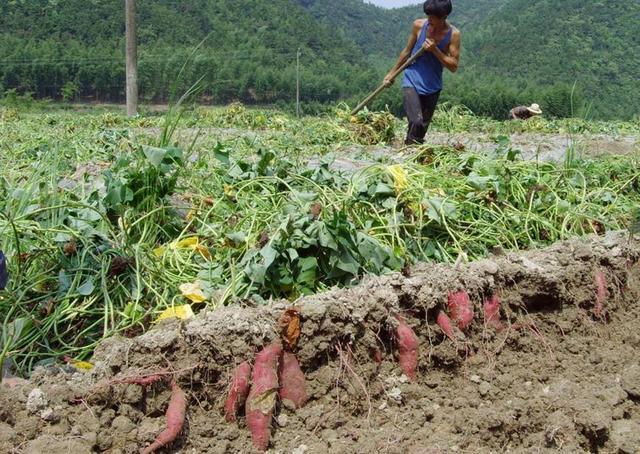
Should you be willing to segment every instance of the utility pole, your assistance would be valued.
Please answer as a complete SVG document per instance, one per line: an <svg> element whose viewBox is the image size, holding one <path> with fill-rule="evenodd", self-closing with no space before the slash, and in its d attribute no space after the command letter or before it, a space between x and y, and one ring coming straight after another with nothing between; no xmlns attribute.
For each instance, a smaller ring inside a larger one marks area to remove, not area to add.
<svg viewBox="0 0 640 454"><path fill-rule="evenodd" d="M300 75L299 71L300 57L301 53L299 47L297 50L296 58L297 56L296 71L296 112L298 119L300 116Z"/></svg>
<svg viewBox="0 0 640 454"><path fill-rule="evenodd" d="M126 42L126 93L127 115L132 116L137 115L138 101L137 62L136 13L135 0L125 0Z"/></svg>

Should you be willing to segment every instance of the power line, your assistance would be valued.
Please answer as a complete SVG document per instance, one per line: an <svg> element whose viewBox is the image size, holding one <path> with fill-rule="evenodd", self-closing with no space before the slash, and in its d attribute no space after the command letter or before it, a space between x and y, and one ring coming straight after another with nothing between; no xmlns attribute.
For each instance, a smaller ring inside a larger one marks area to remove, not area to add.
<svg viewBox="0 0 640 454"><path fill-rule="evenodd" d="M44 65L69 64L84 64L108 62L120 62L124 60L124 54L122 57L86 58L82 57L78 58L48 59L6 59L0 60L0 65L9 66L7 65L21 66ZM232 57L236 61L242 61L255 60L256 58L252 56L237 55L236 53L219 53L212 56L198 56L191 58L192 62L196 63L204 61L215 61L227 57ZM157 55L150 57L144 55L139 57L139 61L152 62L166 62L177 57L167 56ZM275 55L282 57L292 57L296 56L296 52L288 52L286 53L275 53Z"/></svg>

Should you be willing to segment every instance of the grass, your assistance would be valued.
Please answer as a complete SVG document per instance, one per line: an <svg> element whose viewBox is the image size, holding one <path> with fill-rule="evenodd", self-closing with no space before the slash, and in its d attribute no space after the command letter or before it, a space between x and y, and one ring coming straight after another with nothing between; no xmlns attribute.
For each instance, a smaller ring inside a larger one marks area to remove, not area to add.
<svg viewBox="0 0 640 454"><path fill-rule="evenodd" d="M247 109L238 104L223 108L197 108L185 113L173 139L158 146L164 118L152 114L130 119L111 111L28 110L15 107L1 109L0 152L5 165L0 181L0 247L8 258L10 277L7 290L0 292L0 316L4 320L0 352L23 373L66 355L79 359L88 358L100 338L118 333L132 336L145 330L164 309L190 303L195 311L240 302L262 304L270 298L294 298L336 285L353 285L365 273L387 273L421 260L454 261L461 253L476 259L495 247L518 249L542 246L563 238L628 227L640 193L638 154L546 163L524 161L505 141L492 153L468 153L429 145L401 164L390 155L373 155L365 147L361 154L370 164L354 172L339 171L332 164L340 147L386 139L403 127L401 121L371 115L349 122L338 115L297 119L276 111ZM537 120L533 122L496 122L475 117L459 109L444 108L437 112L434 131L503 134L518 132L551 133L640 134L640 126L633 123L594 123L577 120Z"/></svg>

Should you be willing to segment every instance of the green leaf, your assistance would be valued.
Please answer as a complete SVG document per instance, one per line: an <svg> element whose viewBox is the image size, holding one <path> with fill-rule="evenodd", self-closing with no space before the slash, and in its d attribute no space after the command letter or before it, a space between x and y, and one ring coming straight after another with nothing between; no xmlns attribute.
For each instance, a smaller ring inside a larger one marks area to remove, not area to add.
<svg viewBox="0 0 640 454"><path fill-rule="evenodd" d="M71 280L69 276L66 272L66 271L61 269L58 274L58 289L59 295L63 295L68 291L71 286Z"/></svg>
<svg viewBox="0 0 640 454"><path fill-rule="evenodd" d="M213 151L214 153L214 157L225 166L229 166L230 162L229 153L221 143L217 143Z"/></svg>
<svg viewBox="0 0 640 454"><path fill-rule="evenodd" d="M493 139L496 144L501 148L508 148L510 144L510 140L509 136L505 135L498 135L493 138Z"/></svg>
<svg viewBox="0 0 640 454"><path fill-rule="evenodd" d="M517 160L521 155L521 151L520 150L512 149L510 148L507 153L506 155L506 159L509 161L513 162Z"/></svg>
<svg viewBox="0 0 640 454"><path fill-rule="evenodd" d="M315 281L316 283L318 263L316 257L306 257L298 260L297 264L299 268L299 271L296 278L296 282L299 284L308 286L309 287L314 287Z"/></svg>
<svg viewBox="0 0 640 454"><path fill-rule="evenodd" d="M273 263L278 255L278 251L268 244L261 249L260 254L263 258L263 265L267 268Z"/></svg>
<svg viewBox="0 0 640 454"><path fill-rule="evenodd" d="M337 262L337 268L350 274L356 276L360 268L358 263L351 253L347 251L342 251Z"/></svg>
<svg viewBox="0 0 640 454"><path fill-rule="evenodd" d="M493 178L488 176L480 176L474 172L473 172L467 177L467 181L471 187L477 190L481 191L486 190L489 183L491 182Z"/></svg>
<svg viewBox="0 0 640 454"><path fill-rule="evenodd" d="M456 205L450 202L448 202L444 199L439 197L430 197L425 200L428 206L427 214L430 219L439 223L442 223L444 219L456 219L458 218Z"/></svg>
<svg viewBox="0 0 640 454"><path fill-rule="evenodd" d="M267 267L262 264L253 263L249 263L245 268L244 272L250 280L256 283L261 284L265 284L265 278L267 270Z"/></svg>
<svg viewBox="0 0 640 454"><path fill-rule="evenodd" d="M616 197L615 196L612 192L608 191L607 191L603 193L601 197L601 200L606 203L612 203L614 202Z"/></svg>
<svg viewBox="0 0 640 454"><path fill-rule="evenodd" d="M559 214L563 214L569 211L571 207L571 203L565 200L559 200L558 203L558 212Z"/></svg>
<svg viewBox="0 0 640 454"><path fill-rule="evenodd" d="M30 330L33 326L32 320L28 318L21 317L15 319L6 326L6 330L3 331L4 337L6 337L3 343L10 340L12 344L18 341L23 335L27 335Z"/></svg>
<svg viewBox="0 0 640 454"><path fill-rule="evenodd" d="M395 208L397 204L397 199L394 197L388 197L383 201L381 205L386 209L388 209L390 210Z"/></svg>
<svg viewBox="0 0 640 454"><path fill-rule="evenodd" d="M296 249L292 248L288 248L290 249L287 249L287 252L291 261L295 261L299 256L299 255Z"/></svg>
<svg viewBox="0 0 640 454"><path fill-rule="evenodd" d="M263 152L259 150L258 155L261 157L257 165L257 170L259 175L265 175L267 168L272 161L275 157L274 153L270 151Z"/></svg>
<svg viewBox="0 0 640 454"><path fill-rule="evenodd" d="M394 189L388 185L387 185L383 183L378 183L375 188L374 193L376 195L394 195L395 193Z"/></svg>
<svg viewBox="0 0 640 454"><path fill-rule="evenodd" d="M296 190L292 191L292 196L296 199L304 203L309 203L314 201L317 197L317 193L313 192L303 192L295 191Z"/></svg>
<svg viewBox="0 0 640 454"><path fill-rule="evenodd" d="M358 251L368 265L368 271L378 273L382 271L384 266L384 263L388 257L388 254L376 240L358 231Z"/></svg>
<svg viewBox="0 0 640 454"><path fill-rule="evenodd" d="M80 219L86 221L98 221L102 218L99 212L95 210L87 208L86 208L79 210L77 214L78 219Z"/></svg>
<svg viewBox="0 0 640 454"><path fill-rule="evenodd" d="M234 232L232 233L226 234L226 238L230 240L233 244L238 245L245 243L247 241L247 237L246 233L242 232Z"/></svg>
<svg viewBox="0 0 640 454"><path fill-rule="evenodd" d="M166 149L148 146L143 146L143 152L146 157L151 164L157 167L161 164L167 154L167 150Z"/></svg>
<svg viewBox="0 0 640 454"><path fill-rule="evenodd" d="M139 303L132 301L127 304L123 310L123 315L127 318L137 320L143 315L143 310Z"/></svg>
<svg viewBox="0 0 640 454"><path fill-rule="evenodd" d="M65 243L71 240L72 236L69 234L61 232L59 232L55 235L54 240L56 242L61 243Z"/></svg>
<svg viewBox="0 0 640 454"><path fill-rule="evenodd" d="M575 173L575 175L569 180L571 184L575 187L581 188L585 186L586 185L586 181L584 176L580 173Z"/></svg>
<svg viewBox="0 0 640 454"><path fill-rule="evenodd" d="M183 165L183 153L181 149L174 147L165 148L166 153L165 157L163 161L166 164Z"/></svg>
<svg viewBox="0 0 640 454"><path fill-rule="evenodd" d="M318 234L318 239L321 246L337 251L338 249L338 245L334 238L332 234L329 230L324 222L320 221L317 222Z"/></svg>
<svg viewBox="0 0 640 454"><path fill-rule="evenodd" d="M77 290L78 294L83 296L87 296L91 295L94 291L95 289L95 285L93 277L90 277L86 279L84 283L79 286Z"/></svg>

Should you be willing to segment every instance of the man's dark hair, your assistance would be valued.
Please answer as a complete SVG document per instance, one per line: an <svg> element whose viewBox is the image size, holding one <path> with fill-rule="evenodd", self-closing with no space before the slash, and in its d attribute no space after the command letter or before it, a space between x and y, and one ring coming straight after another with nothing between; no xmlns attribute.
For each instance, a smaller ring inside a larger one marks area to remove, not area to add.
<svg viewBox="0 0 640 454"><path fill-rule="evenodd" d="M424 2L423 8L425 15L432 15L441 18L448 16L452 11L452 4L451 0L428 0Z"/></svg>

